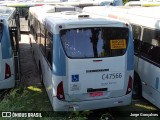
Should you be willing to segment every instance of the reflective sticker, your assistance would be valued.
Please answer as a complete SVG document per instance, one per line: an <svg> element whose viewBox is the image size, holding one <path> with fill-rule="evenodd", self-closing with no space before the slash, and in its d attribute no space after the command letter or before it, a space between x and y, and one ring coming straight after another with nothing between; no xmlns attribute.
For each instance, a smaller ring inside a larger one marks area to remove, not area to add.
<svg viewBox="0 0 160 120"><path fill-rule="evenodd" d="M72 82L78 82L79 80L79 75L72 75Z"/></svg>
<svg viewBox="0 0 160 120"><path fill-rule="evenodd" d="M80 89L80 84L78 83L74 83L76 84L71 84L70 86L70 90L73 91L79 91Z"/></svg>
<svg viewBox="0 0 160 120"><path fill-rule="evenodd" d="M110 40L110 48L113 49L125 49L126 47L126 40L124 39L119 39L115 40Z"/></svg>

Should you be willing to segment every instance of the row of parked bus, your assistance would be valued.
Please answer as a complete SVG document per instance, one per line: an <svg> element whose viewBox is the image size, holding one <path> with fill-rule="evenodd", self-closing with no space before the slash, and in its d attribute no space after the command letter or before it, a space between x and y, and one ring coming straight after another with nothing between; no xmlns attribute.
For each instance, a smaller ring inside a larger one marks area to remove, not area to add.
<svg viewBox="0 0 160 120"><path fill-rule="evenodd" d="M159 7L152 7L148 8L140 7L128 7L122 6L118 7L108 6L96 6L86 7L81 11L75 7L71 6L42 5L44 6L29 7L28 18L29 36L32 49L40 74L41 82L45 87L53 108L53 110L58 111L83 110L104 108L128 105L131 103L132 96L136 98L144 97L160 109L160 83L159 81L160 77L159 66L160 68L159 41L160 34L159 29L159 22L160 18L158 15ZM9 27L8 40L12 41L16 41L15 47L17 51L15 55L19 54L18 43L20 38L18 21L16 21L15 27ZM6 76L12 70L6 67L7 62L1 65L2 75ZM15 67L12 75L18 77L20 72L15 72L19 67ZM4 76L0 81L5 81ZM4 58L3 53L0 57ZM19 61L15 64L19 65ZM4 48L1 44L0 47ZM18 61L14 58L13 60Z"/></svg>

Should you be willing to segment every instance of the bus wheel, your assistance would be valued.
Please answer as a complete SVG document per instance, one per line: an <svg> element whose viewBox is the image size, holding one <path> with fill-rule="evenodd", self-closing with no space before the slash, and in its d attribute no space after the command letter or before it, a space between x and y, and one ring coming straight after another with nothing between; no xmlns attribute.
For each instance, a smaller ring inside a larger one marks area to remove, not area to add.
<svg viewBox="0 0 160 120"><path fill-rule="evenodd" d="M134 73L134 77L133 88L132 95L133 99L140 99L142 96L142 87L140 79L137 73Z"/></svg>

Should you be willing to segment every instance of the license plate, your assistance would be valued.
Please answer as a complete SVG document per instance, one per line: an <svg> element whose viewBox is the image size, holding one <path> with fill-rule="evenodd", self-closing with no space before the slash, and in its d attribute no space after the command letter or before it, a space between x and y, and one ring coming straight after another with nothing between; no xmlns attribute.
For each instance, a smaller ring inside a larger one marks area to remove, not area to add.
<svg viewBox="0 0 160 120"><path fill-rule="evenodd" d="M93 92L88 94L90 94L90 97L94 97L103 96L103 92Z"/></svg>

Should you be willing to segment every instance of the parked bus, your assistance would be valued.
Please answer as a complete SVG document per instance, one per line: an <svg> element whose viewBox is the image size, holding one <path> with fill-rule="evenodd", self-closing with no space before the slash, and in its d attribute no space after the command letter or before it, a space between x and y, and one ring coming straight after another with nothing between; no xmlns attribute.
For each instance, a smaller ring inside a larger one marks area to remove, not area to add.
<svg viewBox="0 0 160 120"><path fill-rule="evenodd" d="M19 17L17 13L15 8L1 6L0 9L0 89L4 89L11 88L15 86L15 80L19 80L20 79L19 56L19 41L20 37L19 26Z"/></svg>
<svg viewBox="0 0 160 120"><path fill-rule="evenodd" d="M130 25L125 23L118 20L98 18L91 16L93 15L78 12L76 11L69 11L57 12L59 11L56 7L57 13L44 14L42 9L38 9L37 7L31 7L29 10L29 22L31 37L30 37L34 55L36 63L40 72L41 80L45 87L48 94L50 100L52 104L53 110L58 111L68 111L75 110L79 111L84 110L89 110L128 105L131 103L132 89L134 63L133 60L134 53L133 48L133 39Z"/></svg>
<svg viewBox="0 0 160 120"><path fill-rule="evenodd" d="M135 98L139 98L142 96L153 104L159 108L160 108L160 56L160 16L158 12L160 9L159 7L148 7L150 8L142 7L107 7L109 8L103 7L87 7L83 10L88 12L91 13L95 12L95 14L97 14L101 13L102 16L116 18L114 19L119 19L127 21L131 23L133 31L134 43L134 59L135 61L134 66L135 72L134 76L133 93L133 97Z"/></svg>
<svg viewBox="0 0 160 120"><path fill-rule="evenodd" d="M156 0L152 1L131 1L127 2L124 6L133 6L131 7L136 6L148 7L159 6L160 6L160 1Z"/></svg>

